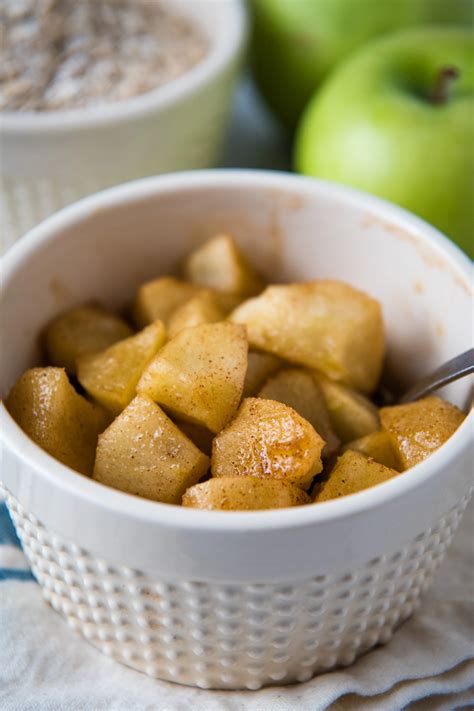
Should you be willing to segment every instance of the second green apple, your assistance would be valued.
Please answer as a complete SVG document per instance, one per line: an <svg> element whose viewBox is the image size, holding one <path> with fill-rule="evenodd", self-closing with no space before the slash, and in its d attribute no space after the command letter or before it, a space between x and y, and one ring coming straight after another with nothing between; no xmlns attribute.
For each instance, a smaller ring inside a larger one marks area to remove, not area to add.
<svg viewBox="0 0 474 711"><path fill-rule="evenodd" d="M467 29L447 27L428 27L402 31L370 43L350 57L333 73L306 109L296 137L295 166L300 172L350 185L390 200L414 212L436 226L474 257L474 33Z"/></svg>

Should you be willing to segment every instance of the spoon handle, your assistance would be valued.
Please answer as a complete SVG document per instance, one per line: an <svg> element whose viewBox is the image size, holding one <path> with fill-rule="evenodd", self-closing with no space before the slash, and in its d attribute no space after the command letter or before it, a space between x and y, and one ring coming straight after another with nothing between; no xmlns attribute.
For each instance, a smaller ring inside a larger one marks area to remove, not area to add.
<svg viewBox="0 0 474 711"><path fill-rule="evenodd" d="M443 365L429 375L423 378L412 387L400 398L399 402L403 404L417 400L444 386L469 374L474 373L474 349L470 349L443 364Z"/></svg>

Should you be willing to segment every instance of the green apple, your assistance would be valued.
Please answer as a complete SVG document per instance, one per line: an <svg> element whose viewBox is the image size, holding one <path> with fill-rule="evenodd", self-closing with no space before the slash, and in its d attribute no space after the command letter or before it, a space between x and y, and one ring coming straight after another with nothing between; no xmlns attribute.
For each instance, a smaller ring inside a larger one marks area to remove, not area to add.
<svg viewBox="0 0 474 711"><path fill-rule="evenodd" d="M297 132L295 148L295 167L300 172L350 185L385 198L410 210L433 224L456 242L468 253L474 254L474 32L465 28L443 27L425 27L401 31L371 42L340 65L308 105Z"/></svg>
<svg viewBox="0 0 474 711"><path fill-rule="evenodd" d="M293 130L306 103L327 73L344 57L373 37L383 33L422 24L443 23L470 25L474 17L474 0L250 0L253 17L253 38L251 44L251 54L254 76L262 94L269 106L288 128Z"/></svg>

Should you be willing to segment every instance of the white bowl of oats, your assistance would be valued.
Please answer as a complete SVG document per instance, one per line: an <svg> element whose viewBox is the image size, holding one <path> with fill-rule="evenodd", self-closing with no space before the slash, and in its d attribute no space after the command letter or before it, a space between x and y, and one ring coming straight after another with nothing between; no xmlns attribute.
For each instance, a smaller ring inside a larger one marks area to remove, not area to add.
<svg viewBox="0 0 474 711"><path fill-rule="evenodd" d="M6 40L0 50L0 141L3 214L2 249L6 248L32 226L62 206L105 187L148 175L211 166L218 162L247 31L246 13L241 0L82 0L6 0L1 8Z"/></svg>

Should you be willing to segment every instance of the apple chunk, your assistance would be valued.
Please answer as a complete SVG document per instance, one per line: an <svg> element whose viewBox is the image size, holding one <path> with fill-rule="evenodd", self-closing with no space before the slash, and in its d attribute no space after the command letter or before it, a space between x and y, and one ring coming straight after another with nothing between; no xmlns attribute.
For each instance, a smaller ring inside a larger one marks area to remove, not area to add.
<svg viewBox="0 0 474 711"><path fill-rule="evenodd" d="M232 510L257 510L281 508L311 503L310 498L302 489L288 482L272 479L258 479L251 476L214 478L206 482L194 485L185 492L182 502L184 506L198 509L227 511Z"/></svg>
<svg viewBox="0 0 474 711"><path fill-rule="evenodd" d="M314 502L317 503L355 493L384 482L400 473L378 462L365 456L359 452L349 450L339 457L327 480L316 484L315 489Z"/></svg>
<svg viewBox="0 0 474 711"><path fill-rule="evenodd" d="M178 418L188 420L196 424L206 427L214 433L220 431L234 415L241 399L247 363L247 342L244 328L230 323L204 324L181 331L165 345L144 371L137 388L138 392L146 394Z"/></svg>
<svg viewBox="0 0 474 711"><path fill-rule="evenodd" d="M128 404L135 395L137 383L144 369L166 340L164 324L158 320L135 335L121 341L98 353L84 356L78 359L78 380L90 396L115 415L119 414Z"/></svg>
<svg viewBox="0 0 474 711"><path fill-rule="evenodd" d="M224 310L221 306L218 298L214 292L208 289L203 289L173 312L169 320L168 332L169 338L173 338L177 333L185 328L192 327L206 323L213 323L221 321L225 319L226 314Z"/></svg>
<svg viewBox="0 0 474 711"><path fill-rule="evenodd" d="M229 318L235 323L246 325L250 346L272 353L293 363L317 369L335 381L339 381L364 392L370 392L379 380L384 353L384 331L380 304L366 294L344 283L335 281L318 281L301 284L277 285L268 287L259 297L246 301L235 309Z"/></svg>
<svg viewBox="0 0 474 711"><path fill-rule="evenodd" d="M343 443L362 437L375 431L380 428L380 421L378 411L375 405L366 397L352 389L330 380L316 373L314 376L321 388L327 407L332 425L337 435Z"/></svg>
<svg viewBox="0 0 474 711"><path fill-rule="evenodd" d="M6 401L6 407L17 423L30 438L44 450L64 464L85 475L91 475L93 466L98 435L106 428L110 421L109 416L99 407L93 405L75 391L63 369L54 367L28 369L14 385Z"/></svg>
<svg viewBox="0 0 474 711"><path fill-rule="evenodd" d="M398 471L402 471L402 465L397 451L390 436L384 431L379 430L347 443L342 449L342 453L349 450L359 452L371 458L387 467Z"/></svg>
<svg viewBox="0 0 474 711"><path fill-rule="evenodd" d="M310 423L326 443L323 450L323 457L330 457L338 448L340 443L332 427L324 398L320 388L310 373L301 369L294 368L282 370L268 380L259 393L258 397L278 401L290 406Z"/></svg>
<svg viewBox="0 0 474 711"><path fill-rule="evenodd" d="M99 438L93 476L98 482L131 494L166 503L179 504L184 491L198 481L207 471L209 460L174 424L159 407L147 397L137 396Z"/></svg>
<svg viewBox="0 0 474 711"><path fill-rule="evenodd" d="M169 276L164 276L142 284L138 290L132 309L133 320L140 329L159 319L167 325L173 311L194 296L198 291L196 286Z"/></svg>
<svg viewBox="0 0 474 711"><path fill-rule="evenodd" d="M76 360L81 356L100 351L118 341L132 335L132 331L122 318L96 305L86 305L71 309L55 318L44 330L43 337L47 358L50 364L54 366L65 367L70 374L76 374Z"/></svg>
<svg viewBox="0 0 474 711"><path fill-rule="evenodd" d="M407 469L422 461L442 445L456 430L465 418L464 413L453 405L435 396L431 396L413 403L382 408L380 414L383 430L388 433L401 460L403 469Z"/></svg>
<svg viewBox="0 0 474 711"><path fill-rule="evenodd" d="M212 475L216 477L237 476L250 476L282 480L305 487L310 485L313 476L322 470L321 455L324 441L309 423L290 407L276 401L257 398L245 398L235 418L213 441L211 464Z"/></svg>
<svg viewBox="0 0 474 711"><path fill-rule="evenodd" d="M184 272L187 279L198 286L212 288L218 291L243 297L254 295L262 289L262 281L253 268L247 261L238 248L231 236L226 234L218 234L206 242L187 257L184 267Z"/></svg>

